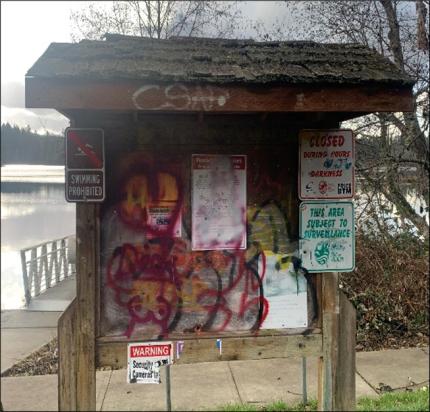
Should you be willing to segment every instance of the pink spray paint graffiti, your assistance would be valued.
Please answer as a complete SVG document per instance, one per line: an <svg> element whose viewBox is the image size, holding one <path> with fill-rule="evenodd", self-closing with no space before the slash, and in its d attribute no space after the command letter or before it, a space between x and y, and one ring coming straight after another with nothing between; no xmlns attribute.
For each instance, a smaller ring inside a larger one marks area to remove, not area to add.
<svg viewBox="0 0 430 412"><path fill-rule="evenodd" d="M234 253L214 251L206 252L187 252L187 243L180 239L164 239L160 238L149 241L142 245L125 244L115 250L107 269L107 285L115 291L115 300L117 304L127 310L131 320L124 334L130 338L136 326L143 327L149 325L158 336L165 336L172 331L181 332L208 331L217 332L236 329L241 324L252 330L258 330L268 312L268 305L262 293L262 283L255 264L247 260L244 252L240 251Z"/></svg>
<svg viewBox="0 0 430 412"><path fill-rule="evenodd" d="M191 250L191 213L189 192L191 165L184 164L180 155L174 154L166 161L148 152L123 156L114 188L119 195L110 198L104 207L102 219L102 283L105 287L102 296L102 333L106 336L123 335L127 337L163 338L171 334L241 331L259 332L270 310L269 300L265 297L266 261L265 250L271 250L275 253L287 253L289 239L285 216L279 203L267 201L243 211L248 238L246 249L240 249L240 243L233 249ZM157 226L151 218L154 209L167 208L168 212ZM282 186L276 184L270 195L278 199L276 192ZM255 196L255 186L262 193L256 184L252 189L251 196Z"/></svg>

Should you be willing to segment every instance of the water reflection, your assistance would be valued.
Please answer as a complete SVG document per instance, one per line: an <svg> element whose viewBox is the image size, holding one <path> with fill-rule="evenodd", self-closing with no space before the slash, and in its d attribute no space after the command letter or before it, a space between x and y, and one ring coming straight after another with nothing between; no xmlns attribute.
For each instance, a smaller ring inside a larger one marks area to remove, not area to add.
<svg viewBox="0 0 430 412"><path fill-rule="evenodd" d="M10 309L22 307L24 294L22 283L22 275L19 251L20 249L58 238L70 235L75 233L75 204L66 203L64 193L64 184L45 183L1 182L1 237L2 241L1 250L1 309Z"/></svg>

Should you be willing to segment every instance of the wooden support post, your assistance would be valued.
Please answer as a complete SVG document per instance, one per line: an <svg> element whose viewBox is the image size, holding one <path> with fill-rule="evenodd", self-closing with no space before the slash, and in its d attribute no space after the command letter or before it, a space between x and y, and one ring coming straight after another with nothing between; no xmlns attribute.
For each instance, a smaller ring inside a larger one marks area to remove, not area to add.
<svg viewBox="0 0 430 412"><path fill-rule="evenodd" d="M336 410L354 411L356 406L356 355L355 351L356 343L356 311L343 292L340 292L339 336L338 359L338 368L336 376L336 385L335 400Z"/></svg>
<svg viewBox="0 0 430 412"><path fill-rule="evenodd" d="M58 322L58 405L59 411L76 411L76 376L77 372L76 355L76 311L77 301L76 297L63 313Z"/></svg>
<svg viewBox="0 0 430 412"><path fill-rule="evenodd" d="M318 400L318 410L330 411L334 410L335 404L334 400L335 394L335 381L337 365L338 337L339 294L338 287L338 273L324 273L322 276L322 308L323 356L318 367L320 367L319 376L322 382L321 390L319 391L321 396Z"/></svg>
<svg viewBox="0 0 430 412"><path fill-rule="evenodd" d="M77 295L76 328L77 332L76 343L77 381L76 386L77 398L76 411L94 411L96 407L96 362L95 355L96 349L95 344L96 336L95 332L96 296L96 278L99 266L99 205L84 203L78 203L76 207L77 227L77 263Z"/></svg>
<svg viewBox="0 0 430 412"><path fill-rule="evenodd" d="M355 410L355 337L356 329L355 310L346 297L338 290L338 273L324 273L322 277L322 299L323 323L322 327L323 339L323 356L319 358L318 377L318 410L332 411Z"/></svg>

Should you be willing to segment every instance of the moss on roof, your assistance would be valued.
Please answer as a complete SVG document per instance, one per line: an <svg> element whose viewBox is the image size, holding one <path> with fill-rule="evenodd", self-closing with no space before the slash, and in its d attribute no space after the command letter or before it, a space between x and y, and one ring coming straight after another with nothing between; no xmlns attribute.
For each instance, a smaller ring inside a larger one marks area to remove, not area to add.
<svg viewBox="0 0 430 412"><path fill-rule="evenodd" d="M327 83L344 84L385 83L404 85L411 85L415 82L403 73L391 62L375 51L358 44L333 44L297 41L275 42L258 42L251 40L212 39L204 38L173 38L165 40L107 34L105 40L96 41L84 40L76 44L62 43L52 43L25 76L61 79L82 79L105 80L128 79L161 82L169 81L191 82L264 84L271 83Z"/></svg>

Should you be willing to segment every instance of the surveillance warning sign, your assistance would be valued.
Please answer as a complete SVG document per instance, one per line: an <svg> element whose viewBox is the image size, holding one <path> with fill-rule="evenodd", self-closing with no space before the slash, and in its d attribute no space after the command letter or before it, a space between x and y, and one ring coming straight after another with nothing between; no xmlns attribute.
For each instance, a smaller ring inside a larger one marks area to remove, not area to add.
<svg viewBox="0 0 430 412"><path fill-rule="evenodd" d="M166 365L173 363L173 343L160 341L161 342L154 342L132 343L128 344L127 353L128 362L127 373L127 383L160 384L160 367Z"/></svg>
<svg viewBox="0 0 430 412"><path fill-rule="evenodd" d="M309 272L350 272L354 270L355 264L355 236L354 207L352 202L343 201L339 202L311 201L313 202L302 202L299 211L299 231L300 235L299 252L302 264Z"/></svg>
<svg viewBox="0 0 430 412"><path fill-rule="evenodd" d="M104 137L102 129L90 128L66 128L66 200L69 202L99 202L103 201L105 197L104 161Z"/></svg>
<svg viewBox="0 0 430 412"><path fill-rule="evenodd" d="M299 196L301 200L320 199L352 199L355 191L354 184L354 147L353 134L351 130L339 129L313 130L309 129L300 131L299 136Z"/></svg>

